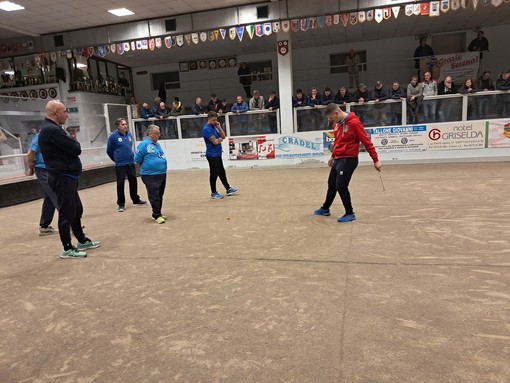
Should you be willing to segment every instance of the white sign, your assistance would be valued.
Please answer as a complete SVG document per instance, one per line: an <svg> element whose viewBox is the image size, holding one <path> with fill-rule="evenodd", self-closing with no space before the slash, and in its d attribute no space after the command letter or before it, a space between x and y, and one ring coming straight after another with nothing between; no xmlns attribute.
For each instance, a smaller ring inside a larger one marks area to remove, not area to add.
<svg viewBox="0 0 510 383"><path fill-rule="evenodd" d="M427 147L427 129L425 125L420 125L416 126L407 126L385 127L365 129L371 140L378 152L382 153L387 152L400 152L421 151L425 151Z"/></svg>
<svg viewBox="0 0 510 383"><path fill-rule="evenodd" d="M504 120L494 121L487 121L488 129L488 148L506 148L510 147L510 120Z"/></svg>
<svg viewBox="0 0 510 383"><path fill-rule="evenodd" d="M474 149L485 148L486 129L484 121L468 121L464 122L460 122L437 125L432 124L427 126L427 150L445 150L468 149Z"/></svg>
<svg viewBox="0 0 510 383"><path fill-rule="evenodd" d="M443 80L447 76L452 76L453 82L458 86L462 85L465 79L470 78L474 80L478 77L478 72L480 61L480 56L479 52L464 52L445 55L439 55L420 59L420 64L421 72L423 73L429 69L432 73L432 78L439 82Z"/></svg>
<svg viewBox="0 0 510 383"><path fill-rule="evenodd" d="M324 155L323 146L323 141L322 132L307 132L303 133L297 133L290 135L285 135L279 136L277 140L275 140L276 154L276 158L289 158L312 157L319 157Z"/></svg>

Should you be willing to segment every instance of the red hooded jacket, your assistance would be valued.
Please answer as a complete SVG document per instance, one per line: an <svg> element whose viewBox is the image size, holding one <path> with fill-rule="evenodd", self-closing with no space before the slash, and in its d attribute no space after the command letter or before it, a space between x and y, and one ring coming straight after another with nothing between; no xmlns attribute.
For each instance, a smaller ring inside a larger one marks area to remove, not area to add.
<svg viewBox="0 0 510 383"><path fill-rule="evenodd" d="M378 161L378 156L375 147L368 137L364 128L361 122L355 114L351 112L342 121L334 124L334 134L335 138L332 158L336 159L340 158L355 157L359 156L359 143L362 143L371 157L374 163Z"/></svg>

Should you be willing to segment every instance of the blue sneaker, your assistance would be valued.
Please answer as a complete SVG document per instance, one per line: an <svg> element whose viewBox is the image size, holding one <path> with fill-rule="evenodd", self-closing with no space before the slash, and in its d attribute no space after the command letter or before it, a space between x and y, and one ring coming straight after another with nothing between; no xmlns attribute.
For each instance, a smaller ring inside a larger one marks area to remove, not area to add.
<svg viewBox="0 0 510 383"><path fill-rule="evenodd" d="M238 193L239 191L239 189L231 187L227 190L227 196L231 196Z"/></svg>
<svg viewBox="0 0 510 383"><path fill-rule="evenodd" d="M355 213L353 213L348 215L346 214L344 215L339 217L337 221L340 222L347 222L354 221L356 218Z"/></svg>
<svg viewBox="0 0 510 383"><path fill-rule="evenodd" d="M223 197L224 196L217 192L211 194L211 199L222 199Z"/></svg>
<svg viewBox="0 0 510 383"><path fill-rule="evenodd" d="M327 209L320 208L314 211L314 213L315 215L330 216L330 211L331 210Z"/></svg>

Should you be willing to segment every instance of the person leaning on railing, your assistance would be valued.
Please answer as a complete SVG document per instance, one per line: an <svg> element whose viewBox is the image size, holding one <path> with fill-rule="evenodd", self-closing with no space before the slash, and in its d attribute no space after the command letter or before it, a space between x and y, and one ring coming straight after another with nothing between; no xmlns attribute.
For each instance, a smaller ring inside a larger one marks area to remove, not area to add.
<svg viewBox="0 0 510 383"><path fill-rule="evenodd" d="M496 89L502 91L510 91L510 69L502 72L496 82ZM498 103L498 111L499 117L510 117L510 94L501 96L503 97L503 102Z"/></svg>

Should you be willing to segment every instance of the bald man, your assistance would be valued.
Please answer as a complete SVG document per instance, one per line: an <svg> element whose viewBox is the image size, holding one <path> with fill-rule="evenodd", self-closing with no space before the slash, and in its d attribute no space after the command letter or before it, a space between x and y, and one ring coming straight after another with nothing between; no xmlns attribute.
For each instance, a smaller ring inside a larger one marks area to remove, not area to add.
<svg viewBox="0 0 510 383"><path fill-rule="evenodd" d="M82 166L79 156L81 152L80 144L67 135L62 126L66 121L68 116L66 107L60 101L52 100L47 103L46 112L47 116L40 126L39 145L48 173L48 184L56 195L59 213L58 225L60 238L62 242L63 248L60 258L83 258L88 255L84 250L100 247L100 243L91 240L85 236L82 228L81 219L83 212L83 207L78 192L78 181L82 170ZM71 242L71 228L78 241L76 248Z"/></svg>

